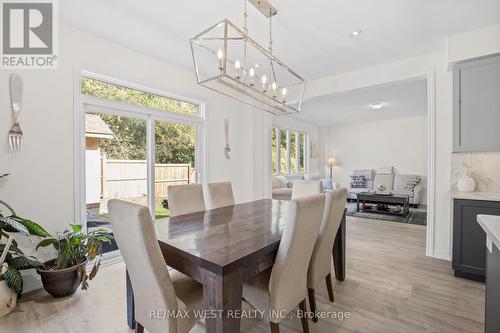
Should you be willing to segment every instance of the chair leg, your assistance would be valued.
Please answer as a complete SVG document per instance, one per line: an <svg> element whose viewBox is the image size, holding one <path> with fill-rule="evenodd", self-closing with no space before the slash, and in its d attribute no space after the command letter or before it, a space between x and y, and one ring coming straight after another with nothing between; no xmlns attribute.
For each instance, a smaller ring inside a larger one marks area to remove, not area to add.
<svg viewBox="0 0 500 333"><path fill-rule="evenodd" d="M306 300L304 299L299 305L299 309L301 310L303 314L301 318L302 327L303 329L303 333L309 333L308 319L307 316L307 309Z"/></svg>
<svg viewBox="0 0 500 333"><path fill-rule="evenodd" d="M137 333L144 333L144 327L138 322L136 322L136 326L135 331Z"/></svg>
<svg viewBox="0 0 500 333"><path fill-rule="evenodd" d="M279 333L279 323L276 323L270 322L271 329L271 333Z"/></svg>
<svg viewBox="0 0 500 333"><path fill-rule="evenodd" d="M332 281L331 274L329 273L326 277L325 279L328 292L329 298L331 302L334 302L334 295Z"/></svg>
<svg viewBox="0 0 500 333"><path fill-rule="evenodd" d="M313 317L312 319L315 324L318 320L316 312L317 308L316 306L315 289L308 288L308 295L311 312L313 313Z"/></svg>

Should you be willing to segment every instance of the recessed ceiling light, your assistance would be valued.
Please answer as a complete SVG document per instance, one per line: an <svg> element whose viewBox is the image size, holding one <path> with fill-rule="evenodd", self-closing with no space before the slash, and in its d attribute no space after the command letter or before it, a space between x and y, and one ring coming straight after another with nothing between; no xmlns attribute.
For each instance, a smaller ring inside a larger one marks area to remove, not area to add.
<svg viewBox="0 0 500 333"><path fill-rule="evenodd" d="M362 30L361 29L357 29L359 30L352 31L351 34L352 37L356 37L360 35L362 32Z"/></svg>
<svg viewBox="0 0 500 333"><path fill-rule="evenodd" d="M383 107L383 103L375 103L371 104L371 108L374 110L377 110L382 108Z"/></svg>

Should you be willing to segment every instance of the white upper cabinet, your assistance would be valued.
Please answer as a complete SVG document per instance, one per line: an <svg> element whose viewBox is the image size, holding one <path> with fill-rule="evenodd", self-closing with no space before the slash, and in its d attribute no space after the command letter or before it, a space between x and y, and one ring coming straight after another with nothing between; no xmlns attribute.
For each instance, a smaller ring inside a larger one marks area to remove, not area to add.
<svg viewBox="0 0 500 333"><path fill-rule="evenodd" d="M500 56L495 56L454 65L453 78L454 83L453 90L453 152L500 151Z"/></svg>

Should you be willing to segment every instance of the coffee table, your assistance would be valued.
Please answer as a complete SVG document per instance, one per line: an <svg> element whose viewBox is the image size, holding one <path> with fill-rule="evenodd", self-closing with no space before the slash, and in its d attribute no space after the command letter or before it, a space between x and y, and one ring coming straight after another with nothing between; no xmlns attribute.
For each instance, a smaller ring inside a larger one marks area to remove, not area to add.
<svg viewBox="0 0 500 333"><path fill-rule="evenodd" d="M387 195L383 195L370 192L362 192L357 194L357 212L361 211L360 210L360 202L364 204L368 203L377 204L383 204L395 206L403 206L403 208L400 212L388 211L376 209L364 210L367 212L380 213L385 214L405 216L409 213L409 196L405 195L399 195L393 194Z"/></svg>

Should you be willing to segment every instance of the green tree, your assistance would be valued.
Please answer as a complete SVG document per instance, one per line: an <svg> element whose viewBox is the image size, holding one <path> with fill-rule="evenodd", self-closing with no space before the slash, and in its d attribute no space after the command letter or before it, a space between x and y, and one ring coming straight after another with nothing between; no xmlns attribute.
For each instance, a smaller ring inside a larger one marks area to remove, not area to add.
<svg viewBox="0 0 500 333"><path fill-rule="evenodd" d="M100 147L110 159L143 160L147 158L146 141L146 121L132 118L112 115L101 114L99 115L114 133L114 139L104 139L100 141ZM162 110L191 115L199 115L199 110L197 105L161 96L86 78L82 78L82 93L86 95ZM195 163L196 128L190 126L164 122L155 122L155 153L156 163Z"/></svg>

